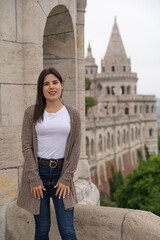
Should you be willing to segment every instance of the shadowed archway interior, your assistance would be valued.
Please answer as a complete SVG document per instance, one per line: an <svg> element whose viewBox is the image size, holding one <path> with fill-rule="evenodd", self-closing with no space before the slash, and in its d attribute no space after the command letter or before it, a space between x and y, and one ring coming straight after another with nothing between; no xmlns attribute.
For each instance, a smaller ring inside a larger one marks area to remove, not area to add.
<svg viewBox="0 0 160 240"><path fill-rule="evenodd" d="M64 85L63 100L67 103L74 105L76 101L75 102L76 96L76 67L75 44L75 39L73 26L71 17L69 12L67 8L62 5L58 5L57 7L53 8L49 15L48 15L46 23L44 32L43 45L43 64L44 68L53 67L57 69L63 77L64 81Z"/></svg>

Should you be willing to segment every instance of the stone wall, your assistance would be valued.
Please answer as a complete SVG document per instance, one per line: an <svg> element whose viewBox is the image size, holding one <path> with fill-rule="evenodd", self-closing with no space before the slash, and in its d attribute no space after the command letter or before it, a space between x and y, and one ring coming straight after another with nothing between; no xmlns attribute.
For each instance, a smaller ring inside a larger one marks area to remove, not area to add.
<svg viewBox="0 0 160 240"><path fill-rule="evenodd" d="M152 213L143 211L129 209L125 209L105 207L101 207L82 205L78 204L75 208L75 214L74 221L76 233L79 240L121 240L119 239L128 240L160 240L160 218ZM15 200L9 204L7 212L7 236L6 240L24 240L33 239L34 233L34 223L33 216L25 211L16 206ZM55 240L61 240L57 227L56 218L53 206L51 205L52 226L51 228L50 237Z"/></svg>

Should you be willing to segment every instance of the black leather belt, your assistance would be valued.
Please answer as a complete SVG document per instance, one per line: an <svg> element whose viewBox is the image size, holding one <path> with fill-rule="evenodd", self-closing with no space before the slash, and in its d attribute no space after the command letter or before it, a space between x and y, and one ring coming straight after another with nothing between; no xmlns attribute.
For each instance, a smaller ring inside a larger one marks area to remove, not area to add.
<svg viewBox="0 0 160 240"><path fill-rule="evenodd" d="M39 165L41 165L48 166L52 168L56 168L58 166L62 166L63 164L64 158L58 159L50 159L38 158Z"/></svg>

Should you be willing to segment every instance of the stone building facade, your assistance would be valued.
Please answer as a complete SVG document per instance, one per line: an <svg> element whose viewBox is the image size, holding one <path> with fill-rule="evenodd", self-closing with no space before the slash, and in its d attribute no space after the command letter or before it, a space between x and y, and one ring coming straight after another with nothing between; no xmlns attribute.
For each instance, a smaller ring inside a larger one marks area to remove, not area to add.
<svg viewBox="0 0 160 240"><path fill-rule="evenodd" d="M97 73L97 66L93 57L90 43L88 47L88 53L85 62L85 71L86 77L90 78L91 82L91 87L89 91L86 91L86 96L93 96L97 101L97 105L89 109L86 119L86 147L92 180L102 193L109 195L109 180L112 176L111 169L112 164L117 172L120 168L124 176L137 167L138 150L141 150L144 156L144 145L147 145L151 153L157 153L158 149L157 144L157 132L156 103L155 96L149 95L137 95L137 74L132 72L130 60L127 56L125 50L120 34L117 23L115 18L115 21L107 49L106 53L101 62L101 72Z"/></svg>

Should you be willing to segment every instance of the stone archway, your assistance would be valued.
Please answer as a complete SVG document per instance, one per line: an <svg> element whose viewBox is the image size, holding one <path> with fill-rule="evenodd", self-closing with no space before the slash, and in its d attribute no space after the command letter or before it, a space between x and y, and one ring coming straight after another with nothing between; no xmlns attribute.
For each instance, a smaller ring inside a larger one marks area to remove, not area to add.
<svg viewBox="0 0 160 240"><path fill-rule="evenodd" d="M52 9L47 18L44 32L43 41L43 67L46 68L51 67L55 67L61 74L64 80L64 86L63 99L64 101L73 105L76 104L76 67L75 44L75 37L72 20L69 12L67 8L62 5L58 5Z"/></svg>

